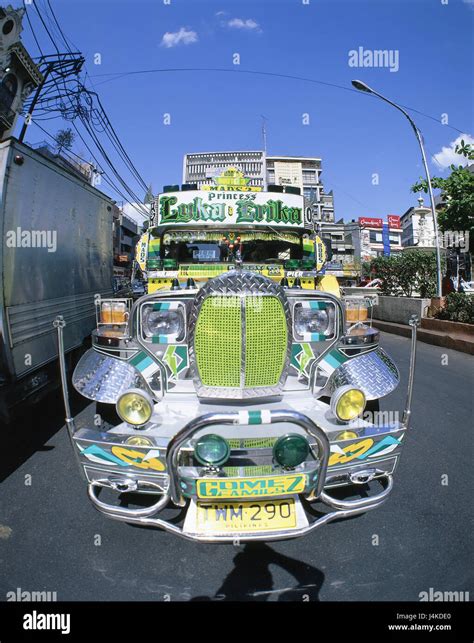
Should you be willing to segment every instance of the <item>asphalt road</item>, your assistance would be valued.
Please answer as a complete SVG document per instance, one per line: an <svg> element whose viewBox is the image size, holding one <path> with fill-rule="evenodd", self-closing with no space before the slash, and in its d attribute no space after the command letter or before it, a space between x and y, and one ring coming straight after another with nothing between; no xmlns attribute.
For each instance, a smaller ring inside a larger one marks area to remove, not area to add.
<svg viewBox="0 0 474 643"><path fill-rule="evenodd" d="M2 436L2 469L6 477L0 488L0 601L6 600L8 591L56 591L57 600L233 600L282 601L418 600L421 591L470 591L474 597L471 573L473 569L470 514L472 506L472 391L473 357L419 342L412 425L396 476L394 492L384 506L364 515L324 526L302 539L241 547L192 543L158 530L135 527L103 517L90 504L64 429L60 394L52 395ZM385 334L382 344L399 366L403 382L383 404L382 409L402 409L405 398L409 351L409 339Z"/></svg>

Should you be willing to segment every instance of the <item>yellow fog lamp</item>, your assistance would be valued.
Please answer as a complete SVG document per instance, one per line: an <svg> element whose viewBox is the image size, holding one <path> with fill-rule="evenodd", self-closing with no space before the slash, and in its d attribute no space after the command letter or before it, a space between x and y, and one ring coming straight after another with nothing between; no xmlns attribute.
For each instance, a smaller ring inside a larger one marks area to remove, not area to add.
<svg viewBox="0 0 474 643"><path fill-rule="evenodd" d="M361 415L364 410L366 401L365 395L362 390L355 388L349 384L338 388L333 394L331 398L331 411L339 420L347 422L352 420Z"/></svg>
<svg viewBox="0 0 474 643"><path fill-rule="evenodd" d="M153 401L150 395L146 392L140 389L130 389L119 397L116 406L117 413L123 421L133 426L141 426L147 423L151 418L153 411Z"/></svg>
<svg viewBox="0 0 474 643"><path fill-rule="evenodd" d="M354 439L358 437L357 433L353 431L343 431L336 436L337 441L341 440L345 440Z"/></svg>
<svg viewBox="0 0 474 643"><path fill-rule="evenodd" d="M153 446L153 442L148 438L140 436L133 436L128 438L124 443L130 446L143 447L151 447Z"/></svg>

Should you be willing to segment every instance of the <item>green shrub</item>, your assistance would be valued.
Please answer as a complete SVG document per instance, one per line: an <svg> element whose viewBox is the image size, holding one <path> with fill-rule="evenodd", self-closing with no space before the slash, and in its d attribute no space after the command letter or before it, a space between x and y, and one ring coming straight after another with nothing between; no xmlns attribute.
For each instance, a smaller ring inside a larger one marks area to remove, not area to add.
<svg viewBox="0 0 474 643"><path fill-rule="evenodd" d="M436 258L435 253L416 250L412 250L388 257L382 256L372 259L371 268L373 276L381 279L382 283L380 288L383 295L413 297L415 292L420 298L428 298L436 295Z"/></svg>
<svg viewBox="0 0 474 643"><path fill-rule="evenodd" d="M438 312L436 318L465 323L474 324L474 297L464 293L458 293L454 292L447 295L445 308Z"/></svg>

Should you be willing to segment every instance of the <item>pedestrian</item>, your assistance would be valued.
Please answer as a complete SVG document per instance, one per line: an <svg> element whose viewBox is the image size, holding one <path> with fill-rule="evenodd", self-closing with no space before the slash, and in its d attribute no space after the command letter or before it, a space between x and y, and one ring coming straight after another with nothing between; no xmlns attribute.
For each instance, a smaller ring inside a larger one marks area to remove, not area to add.
<svg viewBox="0 0 474 643"><path fill-rule="evenodd" d="M447 271L442 281L442 296L446 296L450 293L455 291L454 284L451 275L450 271Z"/></svg>

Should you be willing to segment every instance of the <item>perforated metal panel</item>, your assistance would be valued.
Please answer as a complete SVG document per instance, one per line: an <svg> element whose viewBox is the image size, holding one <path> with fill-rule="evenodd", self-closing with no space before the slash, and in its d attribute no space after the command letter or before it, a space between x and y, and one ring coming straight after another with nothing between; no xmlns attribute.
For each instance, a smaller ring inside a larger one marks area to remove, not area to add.
<svg viewBox="0 0 474 643"><path fill-rule="evenodd" d="M224 297L217 296L206 299L203 304L197 320L195 335L195 354L197 366L202 383L206 386L217 387L240 387L240 381L242 344L242 314L240 297Z"/></svg>
<svg viewBox="0 0 474 643"><path fill-rule="evenodd" d="M264 276L242 271L231 271L225 275L209 280L200 290L194 303L190 318L191 346L191 358L194 371L194 380L198 394L203 397L252 398L276 394L282 390L287 376L291 341L289 329L290 318L288 301L282 288Z"/></svg>
<svg viewBox="0 0 474 643"><path fill-rule="evenodd" d="M286 319L282 304L276 297L261 296L253 297L246 296L245 301L245 387L275 386L279 382L285 362L288 337L288 332Z"/></svg>

